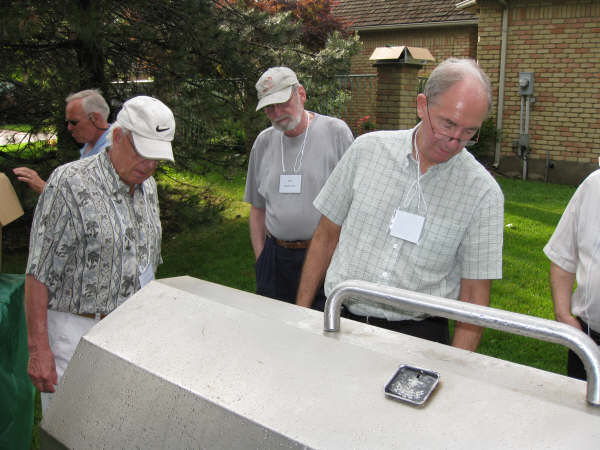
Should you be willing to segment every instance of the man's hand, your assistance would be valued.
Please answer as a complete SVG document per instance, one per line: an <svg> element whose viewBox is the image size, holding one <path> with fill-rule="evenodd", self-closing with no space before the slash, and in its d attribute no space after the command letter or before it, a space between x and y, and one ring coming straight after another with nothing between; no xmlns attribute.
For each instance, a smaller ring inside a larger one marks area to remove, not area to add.
<svg viewBox="0 0 600 450"><path fill-rule="evenodd" d="M57 375L54 356L49 347L45 348L46 349L34 350L30 349L29 353L28 374L34 385L40 392L55 392L55 386L57 383Z"/></svg>
<svg viewBox="0 0 600 450"><path fill-rule="evenodd" d="M255 261L257 261L263 250L265 244L266 226L265 227L266 210L251 206L249 221L250 235L252 245L255 255Z"/></svg>
<svg viewBox="0 0 600 450"><path fill-rule="evenodd" d="M38 174L35 170L24 167L19 167L12 170L15 175L16 175L18 180L27 183L31 189L35 191L40 195L46 184L46 182L40 178Z"/></svg>
<svg viewBox="0 0 600 450"><path fill-rule="evenodd" d="M56 392L54 387L57 383L57 374L54 356L50 348L48 335L47 320L48 291L46 286L32 275L28 274L25 280L25 308L27 324L29 356L28 369L28 373L33 383L40 392Z"/></svg>

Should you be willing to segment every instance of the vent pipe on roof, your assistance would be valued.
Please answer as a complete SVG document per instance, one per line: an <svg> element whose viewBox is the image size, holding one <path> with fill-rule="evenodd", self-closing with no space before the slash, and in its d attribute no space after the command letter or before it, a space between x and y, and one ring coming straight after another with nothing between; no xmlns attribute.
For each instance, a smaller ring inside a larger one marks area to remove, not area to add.
<svg viewBox="0 0 600 450"><path fill-rule="evenodd" d="M460 2L455 5L456 9L462 9L470 7L476 5L477 1L478 0L465 0Z"/></svg>

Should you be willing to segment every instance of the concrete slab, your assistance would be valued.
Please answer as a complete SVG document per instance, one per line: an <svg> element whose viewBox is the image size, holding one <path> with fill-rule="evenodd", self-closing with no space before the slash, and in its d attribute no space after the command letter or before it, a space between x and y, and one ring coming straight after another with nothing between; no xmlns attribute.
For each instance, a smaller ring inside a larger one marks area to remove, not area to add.
<svg viewBox="0 0 600 450"><path fill-rule="evenodd" d="M323 314L185 276L152 282L95 327L82 339L54 400L42 422L43 431L67 448L406 448L597 448L600 437L600 409L589 406L585 400L585 382L345 320L339 333L323 333ZM402 363L440 372L440 385L423 408L416 407L386 398L382 388Z"/></svg>

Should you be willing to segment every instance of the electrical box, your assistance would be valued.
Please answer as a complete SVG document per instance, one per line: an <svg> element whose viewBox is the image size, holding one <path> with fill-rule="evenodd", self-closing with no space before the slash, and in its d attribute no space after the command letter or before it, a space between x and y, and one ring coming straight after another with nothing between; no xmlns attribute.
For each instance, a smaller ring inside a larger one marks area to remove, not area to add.
<svg viewBox="0 0 600 450"><path fill-rule="evenodd" d="M533 72L519 72L519 94L523 96L528 96L533 95L534 79Z"/></svg>

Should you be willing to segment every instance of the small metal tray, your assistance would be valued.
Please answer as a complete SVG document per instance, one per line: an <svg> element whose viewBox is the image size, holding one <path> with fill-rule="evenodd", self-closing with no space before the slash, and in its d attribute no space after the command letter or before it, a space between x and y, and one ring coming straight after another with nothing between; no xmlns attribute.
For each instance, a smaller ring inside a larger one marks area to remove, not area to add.
<svg viewBox="0 0 600 450"><path fill-rule="evenodd" d="M386 385L384 391L386 396L416 405L421 406L425 403L428 398L437 385L440 377L438 373L428 370L414 367L406 365L402 365Z"/></svg>

